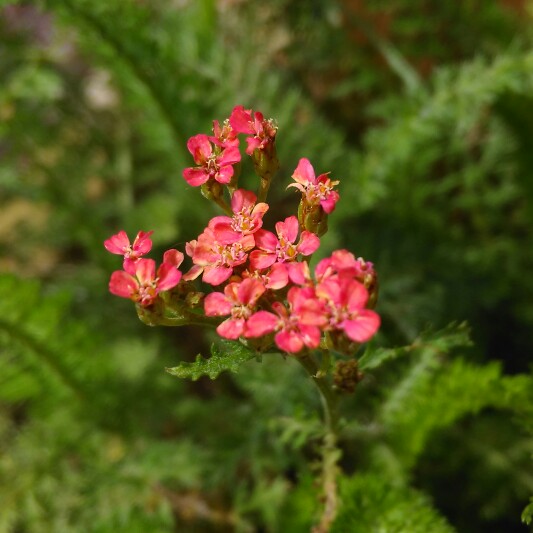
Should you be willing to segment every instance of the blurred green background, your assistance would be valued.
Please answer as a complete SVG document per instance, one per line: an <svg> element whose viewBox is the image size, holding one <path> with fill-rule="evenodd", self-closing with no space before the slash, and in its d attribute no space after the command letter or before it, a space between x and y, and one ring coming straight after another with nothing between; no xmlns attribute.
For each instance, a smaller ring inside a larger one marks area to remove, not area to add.
<svg viewBox="0 0 533 533"><path fill-rule="evenodd" d="M196 328L148 328L139 322L132 305L107 293L108 277L121 261L104 250L102 241L118 231L155 230L153 258L196 237L216 210L182 179L181 170L192 162L185 145L189 136L210 130L212 119L224 120L236 104L261 111L280 125L277 140L281 169L271 191L267 225L295 212L298 199L285 188L300 156L309 158L318 173L330 171L340 182L341 199L322 241L321 256L343 247L375 263L380 276L381 345L407 345L428 325L440 330L453 321L468 321L474 345L460 350L472 373L468 394L500 396L459 410L445 423L430 421L419 444L410 440L415 431L404 429L406 456L393 446L380 405L402 397L408 407L414 370L453 375L445 360L397 362L369 377L345 406L344 466L348 474L366 468L375 449L384 451L378 464L393 486L407 479L458 532L527 532L519 517L533 491L531 434L512 416L497 382L532 392L528 381L533 345L533 5L525 0L374 0L331 0L248 2L241 0L47 0L0 4L0 312L0 533L229 531L308 532L317 491L312 483L318 400L308 381L290 360L265 359L213 381L180 382L163 369L207 352L213 337ZM449 414L446 398L435 408ZM429 406L432 382L424 390Z"/></svg>

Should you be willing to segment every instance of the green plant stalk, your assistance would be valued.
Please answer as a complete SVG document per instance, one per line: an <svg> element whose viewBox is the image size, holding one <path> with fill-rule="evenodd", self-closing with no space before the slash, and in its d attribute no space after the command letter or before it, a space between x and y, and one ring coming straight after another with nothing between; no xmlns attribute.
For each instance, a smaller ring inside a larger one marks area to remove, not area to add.
<svg viewBox="0 0 533 533"><path fill-rule="evenodd" d="M338 397L315 360L307 353L304 357L296 357L314 382L320 394L323 408L326 431L323 439L322 452L322 482L324 502L324 507L319 524L313 529L313 533L327 533L330 529L337 514L339 504L338 485L337 480L340 470L338 464L341 454L337 445L338 441Z"/></svg>

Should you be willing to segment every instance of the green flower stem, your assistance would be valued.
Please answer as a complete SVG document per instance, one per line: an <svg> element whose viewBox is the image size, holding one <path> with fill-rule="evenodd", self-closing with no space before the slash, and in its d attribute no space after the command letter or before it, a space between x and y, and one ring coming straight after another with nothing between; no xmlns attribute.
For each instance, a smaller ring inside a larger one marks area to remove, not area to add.
<svg viewBox="0 0 533 533"><path fill-rule="evenodd" d="M322 484L325 502L321 518L319 524L313 529L313 533L328 533L336 516L339 504L337 477L339 473L338 463L341 453L337 445L338 439L338 398L316 361L309 355L296 358L305 369L319 390L323 407L326 430L323 441L322 452Z"/></svg>

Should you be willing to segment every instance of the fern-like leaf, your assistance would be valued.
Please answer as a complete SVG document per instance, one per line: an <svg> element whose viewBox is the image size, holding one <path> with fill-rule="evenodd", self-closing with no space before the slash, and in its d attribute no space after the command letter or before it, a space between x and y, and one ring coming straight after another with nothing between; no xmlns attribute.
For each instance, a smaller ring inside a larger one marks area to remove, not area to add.
<svg viewBox="0 0 533 533"><path fill-rule="evenodd" d="M175 367L165 369L172 375L181 378L191 379L195 381L206 374L212 380L217 378L219 374L225 371L230 371L236 373L242 364L252 359L256 356L255 352L247 348L238 342L229 341L225 341L218 344L213 344L211 350L212 356L206 359L199 353L193 363L182 362Z"/></svg>
<svg viewBox="0 0 533 533"><path fill-rule="evenodd" d="M454 529L446 521L432 506L428 498L421 493L407 487L393 486L382 477L370 474L356 476L345 481L342 486L342 497L343 505L331 530L332 533L395 533L399 532L420 533L453 533Z"/></svg>

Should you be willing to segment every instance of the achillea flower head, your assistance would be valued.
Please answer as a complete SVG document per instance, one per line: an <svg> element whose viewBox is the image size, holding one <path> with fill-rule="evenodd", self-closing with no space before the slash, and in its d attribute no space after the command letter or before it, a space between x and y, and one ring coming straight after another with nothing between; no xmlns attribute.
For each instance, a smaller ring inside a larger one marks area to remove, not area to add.
<svg viewBox="0 0 533 533"><path fill-rule="evenodd" d="M324 302L327 319L327 325L325 329L331 331L342 331L350 340L358 343L367 342L378 331L380 324L380 316L372 310L366 308L369 296L368 292L362 283L356 280L347 278L330 278L316 285L316 296Z"/></svg>
<svg viewBox="0 0 533 533"><path fill-rule="evenodd" d="M313 290L294 287L289 290L287 297L288 307L279 302L274 302L271 306L275 314L268 311L259 311L250 317L247 328L254 333L247 336L258 337L275 331L274 339L277 347L286 352L295 354L305 348L314 349L319 347L321 336L321 328L325 323L323 304L316 298Z"/></svg>
<svg viewBox="0 0 533 533"><path fill-rule="evenodd" d="M111 253L124 256L124 268L127 263L135 262L141 257L149 252L153 246L150 237L154 231L144 232L139 230L132 245L125 231L121 230L115 235L104 241L105 248Z"/></svg>
<svg viewBox="0 0 533 533"><path fill-rule="evenodd" d="M232 274L235 267L241 265L247 261L248 257L248 252L253 248L255 243L253 235L238 235L234 240L232 239L228 242L220 242L212 228L207 227L197 240L190 241L186 246L186 252L192 259L194 266L184 276L184 280L188 281L195 279L202 273L202 281L212 285L218 285L228 280Z"/></svg>
<svg viewBox="0 0 533 533"><path fill-rule="evenodd" d="M292 176L296 183L292 183L287 187L295 187L302 193L304 205L309 208L320 206L326 214L330 214L334 210L339 197L339 193L332 188L340 182L329 179L327 172L316 177L314 170L309 160L305 158L301 158L297 167Z"/></svg>
<svg viewBox="0 0 533 533"><path fill-rule="evenodd" d="M223 216L214 217L210 222L209 226L214 232L217 238L221 242L230 242L241 236L253 234L259 230L263 224L263 217L269 208L268 204L261 202L257 203L257 197L253 192L242 189L238 189L234 193L231 200L231 206L233 213L233 217Z"/></svg>
<svg viewBox="0 0 533 533"><path fill-rule="evenodd" d="M156 271L156 265L154 260L150 259L140 259L134 263L130 263L125 267L126 271L116 271L112 273L109 285L109 289L111 293L117 296L130 299L144 307L148 307L154 303L159 293L166 291L176 286L181 279L182 274L173 264L163 262Z"/></svg>
<svg viewBox="0 0 533 533"><path fill-rule="evenodd" d="M294 215L286 218L283 222L279 222L275 225L277 236L269 231L261 229L255 235L255 242L257 249L251 252L250 257L250 264L253 269L262 269L267 268L276 262L288 262L297 260L301 256L308 256L314 253L319 246L320 242L318 237L314 234L306 230L301 233L300 239L296 242L298 236L299 226L297 218Z"/></svg>
<svg viewBox="0 0 533 533"><path fill-rule="evenodd" d="M209 137L204 134L199 134L190 138L187 144L188 149L198 166L184 169L183 176L189 185L196 187L202 185L210 180L214 180L221 184L229 184L234 173L233 165L237 163L241 160L241 156L238 147L234 145L228 145L221 149L214 149L213 144Z"/></svg>
<svg viewBox="0 0 533 533"><path fill-rule="evenodd" d="M232 282L225 286L224 293L214 292L207 295L204 301L205 314L208 316L225 316L230 315L230 317L220 324L217 328L217 333L225 338L232 339L236 339L242 336L253 335L254 331L247 328L247 321L253 314L258 300L266 290L262 283L258 279L249 278L239 282Z"/></svg>
<svg viewBox="0 0 533 533"><path fill-rule="evenodd" d="M272 143L273 145L277 131L277 128L271 119L265 119L262 113L256 112L252 114L252 110L245 110L243 106L236 106L233 110L229 120L230 125L235 132L249 135L246 139L247 144L246 153L251 156L255 150L265 151Z"/></svg>

